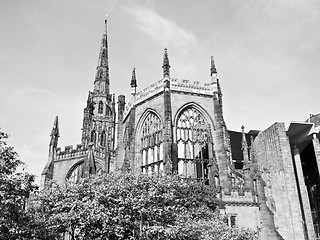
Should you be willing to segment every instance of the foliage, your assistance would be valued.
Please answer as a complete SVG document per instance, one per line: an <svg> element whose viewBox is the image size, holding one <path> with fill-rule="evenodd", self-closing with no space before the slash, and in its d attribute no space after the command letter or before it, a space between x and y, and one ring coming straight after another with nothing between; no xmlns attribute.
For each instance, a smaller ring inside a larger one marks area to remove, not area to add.
<svg viewBox="0 0 320 240"><path fill-rule="evenodd" d="M34 184L34 176L25 172L17 173L17 168L23 166L23 162L19 158L13 147L7 145L8 135L0 131L0 239L60 239L67 233L71 239L108 239L112 240L133 239L145 240L150 239L183 240L188 239L192 240L205 239L237 240L256 239L256 233L248 230L230 228L224 223L224 219L219 215L216 208L219 203L215 198L211 188L198 181L180 178L176 176L154 176L123 174L111 174L92 178L84 179L78 184L68 184L62 187L52 183L52 187L38 193L31 195L37 188Z"/></svg>
<svg viewBox="0 0 320 240"><path fill-rule="evenodd" d="M35 190L37 187L33 185L34 179L34 175L31 175L25 172L16 173L16 171L19 166L23 166L23 162L19 159L18 155L11 146L7 144L8 135L0 131L0 239L19 239L28 238L30 232L29 228L30 218L27 214L25 209L27 200L31 192Z"/></svg>
<svg viewBox="0 0 320 240"><path fill-rule="evenodd" d="M76 185L69 184L63 187L53 184L52 187L40 193L29 209L29 214L33 214L37 227L32 236L36 239L59 239L65 232L69 232L71 239L175 239L229 239L234 240L239 239L254 239L254 233L247 230L229 228L215 209L218 203L214 197L211 188L197 181L179 178L178 176L150 176L142 175L136 176L129 174L109 174L109 175L86 179Z"/></svg>

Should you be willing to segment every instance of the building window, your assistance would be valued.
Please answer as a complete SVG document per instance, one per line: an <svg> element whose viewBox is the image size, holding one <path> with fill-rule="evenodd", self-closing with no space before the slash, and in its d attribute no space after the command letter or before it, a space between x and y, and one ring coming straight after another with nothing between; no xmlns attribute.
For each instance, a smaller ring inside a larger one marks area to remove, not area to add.
<svg viewBox="0 0 320 240"><path fill-rule="evenodd" d="M186 177L199 178L208 178L208 171L207 166L209 157L214 157L209 155L209 148L211 148L211 154L213 154L213 146L212 142L210 126L204 117L195 107L190 107L181 112L176 123L176 139L178 147L178 173Z"/></svg>
<svg viewBox="0 0 320 240"><path fill-rule="evenodd" d="M236 227L236 216L235 215L231 215L230 218L230 227Z"/></svg>
<svg viewBox="0 0 320 240"><path fill-rule="evenodd" d="M106 133L104 130L101 134L101 139L100 144L101 146L105 146L106 144Z"/></svg>
<svg viewBox="0 0 320 240"><path fill-rule="evenodd" d="M83 160L82 162L76 164L72 167L70 169L68 173L66 178L66 182L69 184L75 184L79 182L82 176L83 166L83 162L84 164ZM103 174L103 170L102 166L98 163L96 161L96 175L101 175ZM90 171L91 173L91 170Z"/></svg>
<svg viewBox="0 0 320 240"><path fill-rule="evenodd" d="M91 133L91 136L90 141L93 143L95 143L96 139L96 132L94 129Z"/></svg>
<svg viewBox="0 0 320 240"><path fill-rule="evenodd" d="M103 113L103 103L101 100L98 105L98 113L101 114Z"/></svg>
<svg viewBox="0 0 320 240"><path fill-rule="evenodd" d="M73 184L78 183L80 179L82 174L83 162L82 162L78 164L76 164L76 165L72 167L67 176L67 183Z"/></svg>
<svg viewBox="0 0 320 240"><path fill-rule="evenodd" d="M153 112L149 112L146 117L142 125L141 149L142 155L142 164L141 168L143 173L161 172L163 169L163 162L162 164L163 156L163 142L162 144L163 129L161 121L159 117Z"/></svg>

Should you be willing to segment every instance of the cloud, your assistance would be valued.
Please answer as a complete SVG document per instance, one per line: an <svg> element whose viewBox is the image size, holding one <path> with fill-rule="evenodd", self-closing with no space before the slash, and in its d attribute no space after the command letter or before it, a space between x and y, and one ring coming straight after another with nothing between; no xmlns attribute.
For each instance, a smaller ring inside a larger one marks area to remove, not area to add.
<svg viewBox="0 0 320 240"><path fill-rule="evenodd" d="M134 20L135 20L139 29L144 32L157 42L160 46L165 47L171 46L177 48L186 52L191 47L196 47L198 41L196 37L193 33L187 31L181 27L175 22L166 18L161 16L153 10L138 6L133 7L127 8L127 11L134 16Z"/></svg>
<svg viewBox="0 0 320 240"><path fill-rule="evenodd" d="M24 95L35 94L44 94L44 95L56 98L58 98L58 95L50 91L43 89L36 88L32 86L29 86L25 88L14 92L9 98L10 101L14 101L17 98L19 98Z"/></svg>

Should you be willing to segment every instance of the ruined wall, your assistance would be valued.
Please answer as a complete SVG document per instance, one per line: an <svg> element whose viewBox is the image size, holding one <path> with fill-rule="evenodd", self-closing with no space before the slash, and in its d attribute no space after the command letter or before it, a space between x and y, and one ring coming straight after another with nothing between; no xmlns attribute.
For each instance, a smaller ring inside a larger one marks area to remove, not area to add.
<svg viewBox="0 0 320 240"><path fill-rule="evenodd" d="M253 147L255 154L255 160L257 163L261 178L260 179L261 186L259 191L260 215L263 220L261 223L261 229L262 239L282 239L275 233L279 233L283 239L298 240L305 239L303 229L301 211L298 196L298 192L295 178L290 146L288 138L286 134L284 123L276 123L259 134L254 140ZM274 219L274 225L272 222Z"/></svg>

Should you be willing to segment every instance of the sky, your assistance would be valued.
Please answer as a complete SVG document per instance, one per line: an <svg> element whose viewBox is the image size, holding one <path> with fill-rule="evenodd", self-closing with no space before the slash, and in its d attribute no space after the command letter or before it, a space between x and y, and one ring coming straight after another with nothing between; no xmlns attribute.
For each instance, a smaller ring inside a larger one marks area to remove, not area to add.
<svg viewBox="0 0 320 240"><path fill-rule="evenodd" d="M129 100L131 73L135 66L139 91L162 78L163 49L168 48L172 77L210 83L210 55L214 56L223 94L224 117L229 130L241 131L241 125L245 126L247 132L251 129L264 130L275 122L283 122L287 125L292 121L305 121L310 113L320 113L319 96L320 78L320 1L316 0L203 0L199 1L187 0L164 1L148 0L96 0L92 1L80 0L0 0L0 130L10 134L9 142L19 154L22 161L26 162L28 172L39 176L47 160L50 134L55 116L59 116L60 133L59 146L80 144L83 113L89 91L93 90L93 84L103 30L105 15L108 15L108 31L110 82L111 93L124 94Z"/></svg>

